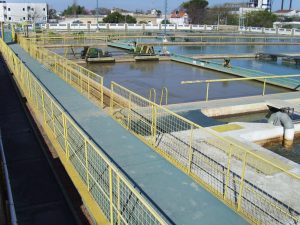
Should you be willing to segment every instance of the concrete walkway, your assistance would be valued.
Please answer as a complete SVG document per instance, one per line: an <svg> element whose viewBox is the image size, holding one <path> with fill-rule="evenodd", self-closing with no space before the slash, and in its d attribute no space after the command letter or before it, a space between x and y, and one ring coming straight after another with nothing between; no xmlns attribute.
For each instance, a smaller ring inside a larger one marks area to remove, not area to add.
<svg viewBox="0 0 300 225"><path fill-rule="evenodd" d="M189 177L180 171L172 165L116 122L108 115L102 111L57 76L48 70L31 57L17 44L9 45L13 50L42 83L47 87L49 91L74 119L99 147L122 169L124 173L140 187L144 192L158 207L163 214L170 219L171 223L177 224L200 225L198 224L211 225L228 224L232 225L237 224L247 224L247 222L237 214L196 183Z"/></svg>
<svg viewBox="0 0 300 225"><path fill-rule="evenodd" d="M254 96L242 97L226 99L222 99L206 101L193 102L167 105L167 108L177 113L198 110L203 112L207 116L221 116L233 114L246 113L261 111L268 109L267 105L269 101L276 100L280 100L285 101L293 105L300 105L300 97L299 90L295 92L281 93L265 95L266 96Z"/></svg>

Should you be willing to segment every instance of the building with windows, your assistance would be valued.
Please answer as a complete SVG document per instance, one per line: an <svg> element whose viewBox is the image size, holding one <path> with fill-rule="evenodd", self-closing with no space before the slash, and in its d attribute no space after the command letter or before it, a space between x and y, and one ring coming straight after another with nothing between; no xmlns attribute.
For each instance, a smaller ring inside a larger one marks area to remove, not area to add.
<svg viewBox="0 0 300 225"><path fill-rule="evenodd" d="M180 25L189 24L189 19L188 14L184 11L180 10L180 11L175 10L177 11L172 12L172 13L169 19L170 23Z"/></svg>
<svg viewBox="0 0 300 225"><path fill-rule="evenodd" d="M48 15L47 4L45 3L8 3L5 1L0 1L0 21L2 22L21 23L25 22L36 23L46 23L47 21Z"/></svg>

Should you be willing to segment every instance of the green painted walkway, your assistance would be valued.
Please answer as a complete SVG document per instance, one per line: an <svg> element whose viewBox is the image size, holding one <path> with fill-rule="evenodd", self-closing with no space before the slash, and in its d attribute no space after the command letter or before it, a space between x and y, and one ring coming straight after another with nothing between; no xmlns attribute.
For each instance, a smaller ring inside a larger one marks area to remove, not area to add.
<svg viewBox="0 0 300 225"><path fill-rule="evenodd" d="M9 45L13 50L42 83L46 86L48 90L91 138L124 172L124 173L140 187L148 198L157 205L159 209L165 216L169 218L171 224L204 225L227 225L248 224L245 220L196 183L189 177L172 165L116 122L108 115L102 111L61 79L32 58L17 44Z"/></svg>
<svg viewBox="0 0 300 225"><path fill-rule="evenodd" d="M134 51L135 47L132 44L134 43L124 42L110 42L107 44L110 48L111 47L119 48L125 50Z"/></svg>
<svg viewBox="0 0 300 225"><path fill-rule="evenodd" d="M233 75L246 78L252 77L252 78L264 76L273 76L276 74L271 74L260 71L247 69L245 68L234 66L230 68L228 68L224 67L222 63L219 63L205 60L197 59L191 57L179 55L174 54L173 56L172 54L171 60L200 67ZM287 88L293 90L300 90L300 81L296 79L290 78L275 78L273 79L267 79L267 83L270 84L281 87ZM264 82L263 81L262 79L258 79L256 80Z"/></svg>

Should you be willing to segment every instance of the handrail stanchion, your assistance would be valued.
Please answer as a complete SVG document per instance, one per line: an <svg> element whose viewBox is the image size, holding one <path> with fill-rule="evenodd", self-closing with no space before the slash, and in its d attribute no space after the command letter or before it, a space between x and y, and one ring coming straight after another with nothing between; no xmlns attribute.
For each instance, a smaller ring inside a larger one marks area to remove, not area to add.
<svg viewBox="0 0 300 225"><path fill-rule="evenodd" d="M209 90L210 82L205 83L207 84L206 87L206 97L205 101L207 102L208 100Z"/></svg>

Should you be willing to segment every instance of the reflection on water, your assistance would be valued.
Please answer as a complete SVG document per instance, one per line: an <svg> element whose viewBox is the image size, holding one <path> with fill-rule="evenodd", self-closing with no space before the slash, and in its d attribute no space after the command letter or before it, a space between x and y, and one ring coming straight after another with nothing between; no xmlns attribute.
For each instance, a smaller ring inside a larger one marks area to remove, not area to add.
<svg viewBox="0 0 300 225"><path fill-rule="evenodd" d="M283 147L281 142L274 142L264 145L264 147L274 152L275 153L280 155L297 163L300 163L300 139L296 139L293 145L290 149L287 149Z"/></svg>
<svg viewBox="0 0 300 225"><path fill-rule="evenodd" d="M104 76L104 83L108 88L112 80L148 98L150 88L155 88L157 93L157 99L159 99L162 88L167 86L169 93L168 101L170 104L175 103L197 101L204 100L206 91L206 88L204 84L181 85L181 81L190 80L199 80L214 79L229 78L233 76L183 64L172 62L140 62L136 63L99 64L91 64L87 65L87 68L95 72ZM260 95L262 92L262 86L261 82L247 81L241 82L229 82L215 83L210 85L209 94L209 99L229 98L253 95ZM287 89L269 86L267 88L267 94L272 93L284 92Z"/></svg>

